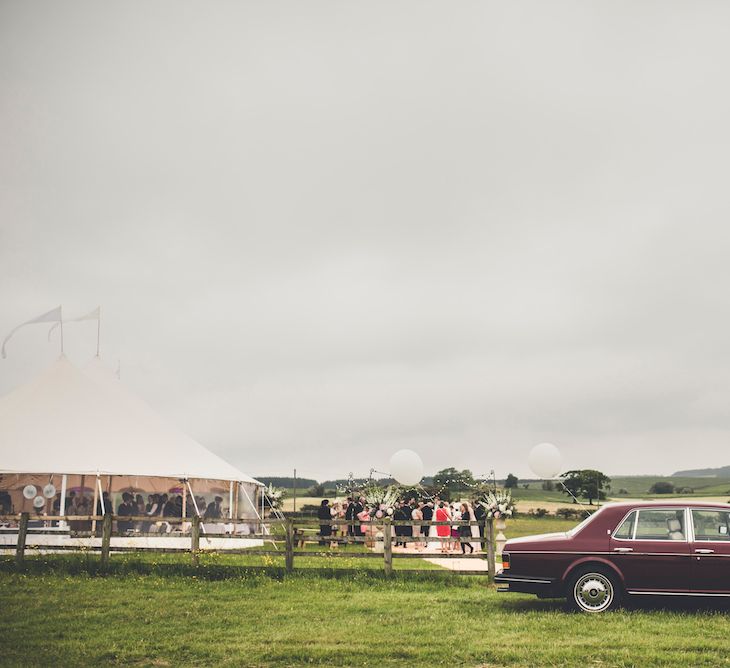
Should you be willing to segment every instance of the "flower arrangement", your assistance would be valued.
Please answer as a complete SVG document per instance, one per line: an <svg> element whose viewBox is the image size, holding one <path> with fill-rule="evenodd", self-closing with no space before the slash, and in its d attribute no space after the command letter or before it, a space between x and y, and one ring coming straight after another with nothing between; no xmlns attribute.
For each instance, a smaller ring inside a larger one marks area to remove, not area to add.
<svg viewBox="0 0 730 668"><path fill-rule="evenodd" d="M478 502L485 509L487 518L492 518L497 519L511 517L515 511L515 505L510 492L507 490L488 491Z"/></svg>
<svg viewBox="0 0 730 668"><path fill-rule="evenodd" d="M372 482L365 485L362 492L368 505L376 509L376 517L381 518L387 515L392 515L394 506L400 495L399 489L393 485L386 488L382 487L376 483Z"/></svg>
<svg viewBox="0 0 730 668"><path fill-rule="evenodd" d="M272 508L277 510L281 508L286 491L283 489L274 487L270 482L268 488L265 488L265 494Z"/></svg>

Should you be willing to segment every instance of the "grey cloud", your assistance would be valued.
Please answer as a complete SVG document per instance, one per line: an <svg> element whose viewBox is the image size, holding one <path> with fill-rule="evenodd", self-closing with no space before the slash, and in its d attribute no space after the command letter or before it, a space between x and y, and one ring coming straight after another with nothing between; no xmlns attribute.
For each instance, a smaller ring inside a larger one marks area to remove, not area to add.
<svg viewBox="0 0 730 668"><path fill-rule="evenodd" d="M309 468L322 478L373 467L383 471L393 450L408 446L421 452L429 470L448 465L527 474L526 453L535 442L554 440L570 465L649 473L724 463L727 450L728 229L725 190L730 98L724 80L730 49L728 8L719 3L361 3L71 3L0 4L0 330L60 303L72 314L103 304L103 354L150 403L216 451L252 474ZM0 391L9 390L58 354L40 330L17 337L0 372ZM94 352L94 328L67 326L67 352L79 363Z"/></svg>

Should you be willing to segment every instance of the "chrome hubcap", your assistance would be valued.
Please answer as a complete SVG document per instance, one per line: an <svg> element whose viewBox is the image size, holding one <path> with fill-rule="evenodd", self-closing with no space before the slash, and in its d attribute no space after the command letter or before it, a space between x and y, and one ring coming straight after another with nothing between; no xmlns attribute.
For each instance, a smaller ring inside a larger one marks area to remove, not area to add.
<svg viewBox="0 0 730 668"><path fill-rule="evenodd" d="M580 608L588 612L599 612L604 610L610 606L614 596L613 586L609 578L599 573L588 573L579 578L575 585L574 592L575 601Z"/></svg>

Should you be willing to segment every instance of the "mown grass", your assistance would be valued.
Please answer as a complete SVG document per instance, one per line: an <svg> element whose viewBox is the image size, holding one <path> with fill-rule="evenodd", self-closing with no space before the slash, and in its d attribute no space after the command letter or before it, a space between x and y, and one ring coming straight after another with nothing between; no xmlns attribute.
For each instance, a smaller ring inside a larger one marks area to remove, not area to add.
<svg viewBox="0 0 730 668"><path fill-rule="evenodd" d="M431 567L418 575L399 572L387 580L379 559L297 557L297 572L287 575L279 558L204 553L197 569L186 554L112 554L110 574L100 576L98 553L29 556L22 571L17 571L11 557L0 557L0 665L4 665L271 666L313 664L337 666L424 666L447 665L488 666L730 666L730 615L727 607L713 603L653 601L596 618L564 613L561 601L540 601L530 596L497 593L482 577L462 577L422 561L394 560L395 568ZM568 530L576 522L524 517L509 521L507 536Z"/></svg>
<svg viewBox="0 0 730 668"><path fill-rule="evenodd" d="M728 666L729 621L726 609L706 606L680 609L636 608L594 618L563 613L560 603L526 596L497 593L478 578L395 575L391 580L367 571L336 579L307 571L284 577L253 574L223 580L191 575L127 574L102 577L64 572L23 574L10 572L0 572L0 655L4 666L38 665L241 666L286 666L312 664L335 666L424 666L447 665L488 666Z"/></svg>

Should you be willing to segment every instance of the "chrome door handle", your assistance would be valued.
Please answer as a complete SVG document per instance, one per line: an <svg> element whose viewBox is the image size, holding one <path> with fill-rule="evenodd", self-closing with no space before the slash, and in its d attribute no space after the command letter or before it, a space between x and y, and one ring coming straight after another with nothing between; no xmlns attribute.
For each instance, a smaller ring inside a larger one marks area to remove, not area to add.
<svg viewBox="0 0 730 668"><path fill-rule="evenodd" d="M714 552L714 550L710 549L695 549L695 553L700 554L713 554Z"/></svg>
<svg viewBox="0 0 730 668"><path fill-rule="evenodd" d="M619 548L614 548L614 552L622 553L626 553L633 552L633 548L625 547L617 547Z"/></svg>

